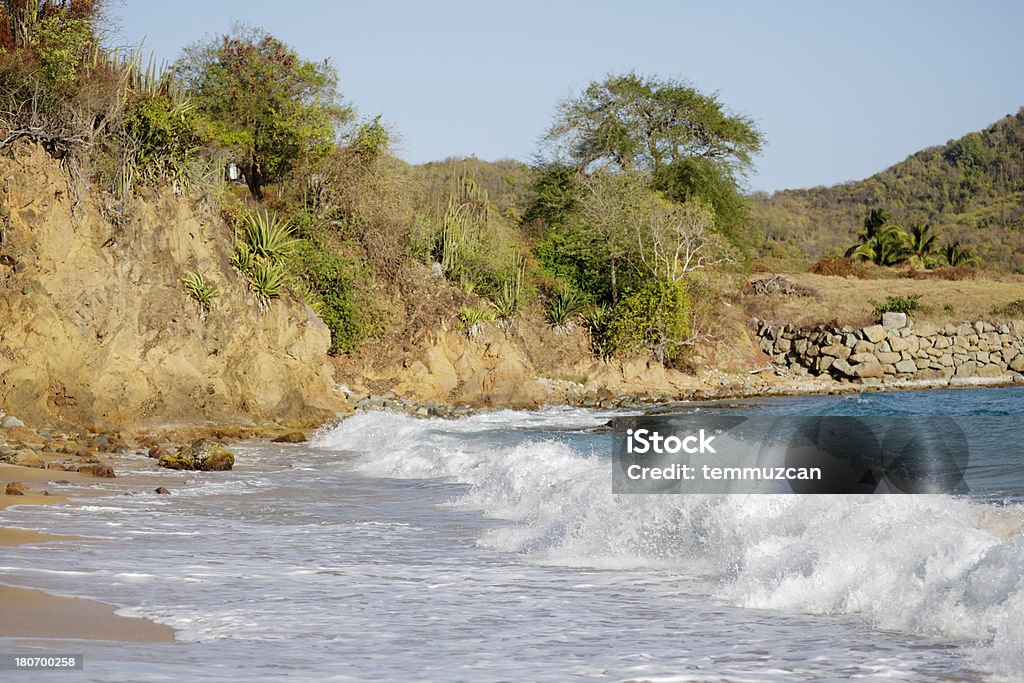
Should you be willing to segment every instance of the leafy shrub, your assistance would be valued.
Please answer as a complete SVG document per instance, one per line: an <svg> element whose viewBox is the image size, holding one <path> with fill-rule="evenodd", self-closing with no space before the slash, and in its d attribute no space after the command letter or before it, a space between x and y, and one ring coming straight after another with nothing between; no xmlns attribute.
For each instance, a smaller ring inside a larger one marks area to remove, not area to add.
<svg viewBox="0 0 1024 683"><path fill-rule="evenodd" d="M828 276L847 277L853 274L854 268L848 259L838 255L830 255L821 259L811 267L810 272L816 274Z"/></svg>
<svg viewBox="0 0 1024 683"><path fill-rule="evenodd" d="M200 143L194 105L189 99L175 103L171 97L159 94L141 96L132 104L125 120L125 130L131 141L126 150L116 188L119 196L127 196L139 181L152 183L161 178L170 179L180 190L190 186L192 161Z"/></svg>
<svg viewBox="0 0 1024 683"><path fill-rule="evenodd" d="M216 285L206 280L203 274L196 271L191 271L182 275L182 281L190 297L194 299L204 311L208 311L212 303L220 294L220 292Z"/></svg>
<svg viewBox="0 0 1024 683"><path fill-rule="evenodd" d="M607 327L607 341L613 353L628 353L646 349L650 351L659 362L672 364L682 359L684 350L690 338L690 302L684 283L664 280L654 280L628 292L614 308L612 318Z"/></svg>
<svg viewBox="0 0 1024 683"><path fill-rule="evenodd" d="M331 334L330 354L334 355L356 351L363 339L376 327L376 312L369 302L358 302L352 284L357 275L355 264L344 258L335 245L318 235L313 235L308 239L298 240L290 262L295 272L299 273L308 302L326 324Z"/></svg>
<svg viewBox="0 0 1024 683"><path fill-rule="evenodd" d="M1024 318L1024 299L1016 299L1000 307L995 307L993 310L993 315L1004 316L1017 319Z"/></svg>
<svg viewBox="0 0 1024 683"><path fill-rule="evenodd" d="M884 302L878 302L870 299L869 302L873 307L876 316L880 316L884 313L889 312L903 313L909 315L920 312L928 312L928 307L921 303L921 295L916 295L898 296L888 296Z"/></svg>

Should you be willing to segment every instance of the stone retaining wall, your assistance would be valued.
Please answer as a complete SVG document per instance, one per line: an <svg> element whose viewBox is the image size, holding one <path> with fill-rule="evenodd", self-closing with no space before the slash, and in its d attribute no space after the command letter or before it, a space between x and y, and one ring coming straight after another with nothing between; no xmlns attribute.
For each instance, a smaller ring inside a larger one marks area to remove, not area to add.
<svg viewBox="0 0 1024 683"><path fill-rule="evenodd" d="M945 325L909 320L903 314L887 314L883 323L862 327L823 325L808 329L758 320L753 321L759 347L778 366L787 367L796 374L828 375L838 380L872 384L919 380L956 382L959 377L966 382L980 378L1024 382L1024 324L1021 320L998 323L980 321Z"/></svg>

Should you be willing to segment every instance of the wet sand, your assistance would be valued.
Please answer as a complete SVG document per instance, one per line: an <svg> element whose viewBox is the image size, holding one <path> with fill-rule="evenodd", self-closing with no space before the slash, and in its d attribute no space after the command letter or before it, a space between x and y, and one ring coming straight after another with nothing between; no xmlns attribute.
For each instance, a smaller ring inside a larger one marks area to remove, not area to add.
<svg viewBox="0 0 1024 683"><path fill-rule="evenodd" d="M67 639L105 640L131 642L170 642L174 640L173 628L144 619L115 615L115 606L98 601L54 595L37 590L0 585L0 637L11 637L54 640ZM12 505L62 504L68 502L68 497L43 493L52 482L57 481L82 484L96 482L95 478L72 472L52 471L0 464L0 511ZM0 547L9 547L17 545L69 541L77 537L41 533L30 530L0 527ZM28 489L24 495L4 495L6 483L14 481L24 483Z"/></svg>
<svg viewBox="0 0 1024 683"><path fill-rule="evenodd" d="M119 616L115 614L115 607L98 601L54 595L35 590L0 586L0 637L105 640L132 642L173 642L175 632L168 626L155 623L145 619Z"/></svg>

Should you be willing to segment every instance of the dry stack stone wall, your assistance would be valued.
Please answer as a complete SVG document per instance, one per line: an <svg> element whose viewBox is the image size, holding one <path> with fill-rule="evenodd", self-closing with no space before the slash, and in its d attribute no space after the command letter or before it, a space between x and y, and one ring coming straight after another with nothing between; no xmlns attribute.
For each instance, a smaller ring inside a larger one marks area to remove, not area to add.
<svg viewBox="0 0 1024 683"><path fill-rule="evenodd" d="M981 321L956 324L938 324L909 320L902 314L886 314L882 323L863 327L825 325L803 328L757 320L753 321L760 349L778 366L784 366L799 374L828 375L838 380L870 384L924 381L932 383L944 380L954 384L987 381L1023 382L1024 374L1024 320L997 323Z"/></svg>

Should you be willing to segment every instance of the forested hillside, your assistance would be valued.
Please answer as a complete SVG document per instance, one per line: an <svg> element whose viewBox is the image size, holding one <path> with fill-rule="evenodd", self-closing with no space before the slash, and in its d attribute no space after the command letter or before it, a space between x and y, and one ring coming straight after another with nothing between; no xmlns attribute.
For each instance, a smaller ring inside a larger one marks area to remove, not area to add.
<svg viewBox="0 0 1024 683"><path fill-rule="evenodd" d="M973 132L944 145L926 149L865 180L828 187L782 191L769 196L761 194L754 196L754 216L763 234L763 254L814 259L851 246L869 210L880 209L890 212L893 222L907 226L929 223L944 243L958 240L977 255L983 267L1024 272L1024 108L979 132Z"/></svg>

